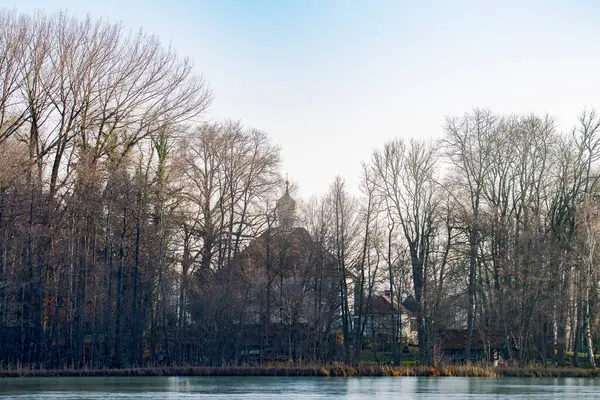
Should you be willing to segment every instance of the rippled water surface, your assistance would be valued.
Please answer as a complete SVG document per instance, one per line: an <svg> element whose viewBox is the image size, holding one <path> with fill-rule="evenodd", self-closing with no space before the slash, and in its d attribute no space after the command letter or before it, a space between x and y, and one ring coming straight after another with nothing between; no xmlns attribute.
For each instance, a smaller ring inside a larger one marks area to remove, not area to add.
<svg viewBox="0 0 600 400"><path fill-rule="evenodd" d="M500 379L478 378L419 378L413 377L391 378L384 377L372 378L304 378L250 377L87 377L83 378L0 378L0 399L180 399L207 399L370 399L478 399L600 399L600 380L568 378L562 379L550 379L536 378L530 379L508 378Z"/></svg>

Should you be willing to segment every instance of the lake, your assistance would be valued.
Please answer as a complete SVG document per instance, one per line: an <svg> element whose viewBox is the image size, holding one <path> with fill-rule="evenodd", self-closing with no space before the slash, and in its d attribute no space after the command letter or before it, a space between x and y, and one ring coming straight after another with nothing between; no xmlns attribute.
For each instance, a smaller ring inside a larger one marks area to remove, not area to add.
<svg viewBox="0 0 600 400"><path fill-rule="evenodd" d="M600 380L588 378L472 378L450 377L439 378L423 377L374 377L344 378L338 377L320 378L268 377L66 377L46 378L0 378L0 399L145 399L205 399L209 398L234 399L431 399L531 399L600 399Z"/></svg>

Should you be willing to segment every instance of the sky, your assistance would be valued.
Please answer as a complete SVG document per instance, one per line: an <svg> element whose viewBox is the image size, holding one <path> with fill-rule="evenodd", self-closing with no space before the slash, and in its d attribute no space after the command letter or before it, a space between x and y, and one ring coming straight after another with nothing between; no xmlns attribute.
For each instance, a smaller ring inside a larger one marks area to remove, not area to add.
<svg viewBox="0 0 600 400"><path fill-rule="evenodd" d="M28 13L41 9L50 14L66 10L70 15L100 17L157 35L165 45L171 44L179 54L194 59L196 72L204 77L214 93L214 101L205 116L206 120L234 119L266 132L282 150L282 169L298 187L301 198L325 194L336 175L344 176L351 191L358 193L361 161L368 162L373 151L394 138L440 138L446 117L464 114L476 107L485 107L501 113L547 113L556 117L560 130L569 131L584 108L600 107L600 53L598 49L600 2L589 0L501 1L449 0L445 1L273 0L148 0L144 1L122 0L89 1L75 0L0 0L0 6Z"/></svg>

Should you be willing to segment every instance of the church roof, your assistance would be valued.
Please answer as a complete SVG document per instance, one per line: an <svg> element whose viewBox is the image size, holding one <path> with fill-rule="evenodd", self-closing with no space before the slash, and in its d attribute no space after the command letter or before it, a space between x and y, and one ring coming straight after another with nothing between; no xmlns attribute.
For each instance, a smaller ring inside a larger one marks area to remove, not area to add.
<svg viewBox="0 0 600 400"><path fill-rule="evenodd" d="M317 242L313 240L309 232L304 227L295 227L287 234L281 227L274 227L266 231L250 242L248 246L243 250L241 256L247 262L260 264L265 261L267 245L270 243L270 255L276 261L280 255L285 254L286 262L303 264L312 260L323 260L330 268L332 274L336 273L335 265L336 261L335 257ZM280 254L281 250L285 253Z"/></svg>

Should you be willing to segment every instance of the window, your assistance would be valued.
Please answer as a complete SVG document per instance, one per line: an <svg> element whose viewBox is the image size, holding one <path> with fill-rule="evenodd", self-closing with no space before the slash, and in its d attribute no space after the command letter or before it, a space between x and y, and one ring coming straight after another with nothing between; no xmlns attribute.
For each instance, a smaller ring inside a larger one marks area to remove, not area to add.
<svg viewBox="0 0 600 400"><path fill-rule="evenodd" d="M417 322L416 318L410 318L410 330L412 331L416 331L418 330L417 326Z"/></svg>

